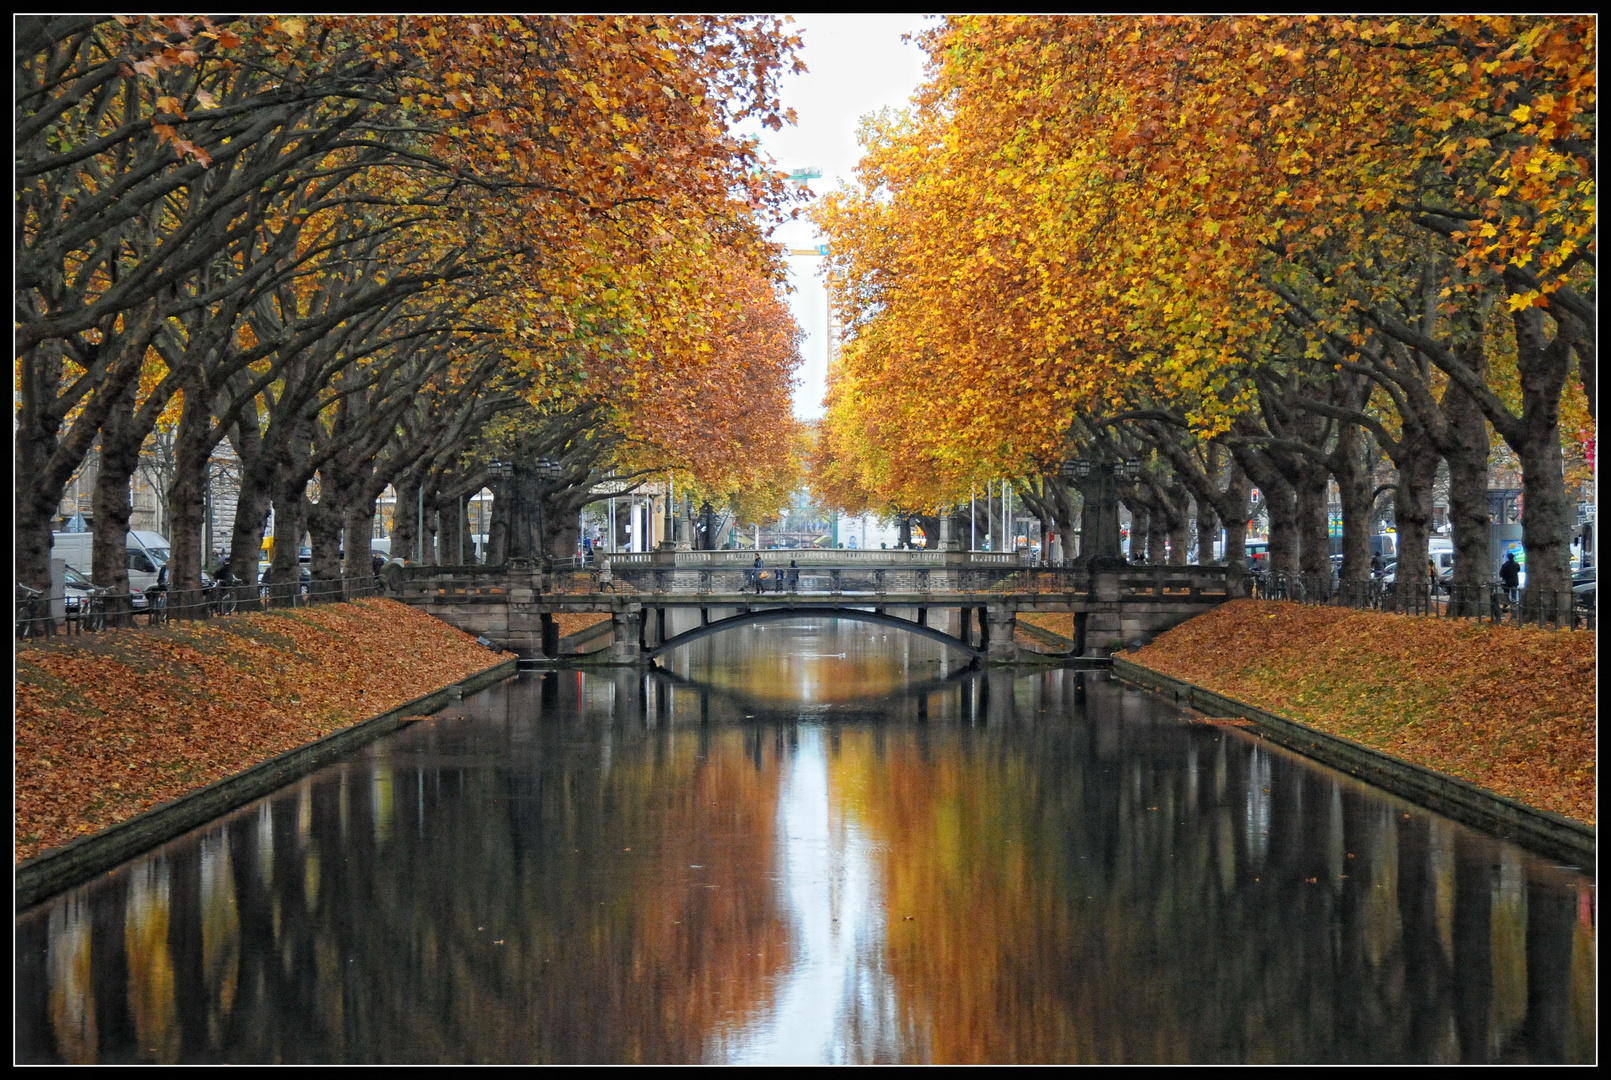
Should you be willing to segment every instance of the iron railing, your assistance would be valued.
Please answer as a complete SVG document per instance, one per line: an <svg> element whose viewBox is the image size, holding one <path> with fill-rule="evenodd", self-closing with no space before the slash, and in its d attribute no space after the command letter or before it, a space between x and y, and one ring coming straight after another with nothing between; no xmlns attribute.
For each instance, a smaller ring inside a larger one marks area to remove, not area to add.
<svg viewBox="0 0 1611 1080"><path fill-rule="evenodd" d="M1471 585L1420 584L1411 586L1373 580L1338 580L1326 575L1255 574L1252 579L1253 595L1257 598L1436 617L1469 619L1505 625L1574 630L1596 630L1597 614L1593 595L1525 588L1510 588L1494 581Z"/></svg>
<svg viewBox="0 0 1611 1080"><path fill-rule="evenodd" d="M47 596L19 584L14 605L14 635L18 638L39 638L60 634L83 634L118 628L159 626L178 621L194 621L268 609L300 607L338 602L384 594L379 577L365 576L335 580L258 585L222 584L191 590L164 589L137 593L114 593L99 587L88 589L83 595ZM64 613L60 620L51 614L59 608Z"/></svg>

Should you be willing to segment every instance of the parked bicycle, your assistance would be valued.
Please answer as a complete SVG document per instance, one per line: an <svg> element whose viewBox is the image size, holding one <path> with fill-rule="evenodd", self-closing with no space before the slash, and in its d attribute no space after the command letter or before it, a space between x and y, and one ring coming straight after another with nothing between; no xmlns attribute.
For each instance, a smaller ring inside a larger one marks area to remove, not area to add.
<svg viewBox="0 0 1611 1080"><path fill-rule="evenodd" d="M54 631L54 623L50 617L48 603L43 592L18 582L14 612L14 635L20 639L44 637Z"/></svg>
<svg viewBox="0 0 1611 1080"><path fill-rule="evenodd" d="M90 584L80 605L79 618L79 626L82 631L91 632L105 631L108 624L107 599L111 594L111 588Z"/></svg>
<svg viewBox="0 0 1611 1080"><path fill-rule="evenodd" d="M205 590L209 612L216 616L231 615L237 610L237 590L244 584L230 572L225 572Z"/></svg>

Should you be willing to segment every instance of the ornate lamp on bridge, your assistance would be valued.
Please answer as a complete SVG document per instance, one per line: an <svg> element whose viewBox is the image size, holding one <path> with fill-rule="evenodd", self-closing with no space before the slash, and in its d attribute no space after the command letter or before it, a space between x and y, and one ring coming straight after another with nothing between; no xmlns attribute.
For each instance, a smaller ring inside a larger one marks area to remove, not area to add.
<svg viewBox="0 0 1611 1080"><path fill-rule="evenodd" d="M1101 453L1091 456L1081 456L1064 462L1059 469L1060 476L1079 487L1083 496L1082 531L1082 549L1078 561L1087 564L1092 571L1116 570L1122 565L1118 507L1118 483L1134 481L1141 475L1143 466L1138 458L1115 459Z"/></svg>
<svg viewBox="0 0 1611 1080"><path fill-rule="evenodd" d="M540 456L532 464L531 471L536 481L541 485L550 485L564 477L566 470L561 463L549 457ZM536 553L544 566L549 557L545 541L542 494L538 492L533 500L534 506L535 543Z"/></svg>
<svg viewBox="0 0 1611 1080"><path fill-rule="evenodd" d="M485 468L487 479L494 488L494 499L509 499L508 512L504 517L507 527L505 563L511 566L528 566L543 559L546 554L542 540L542 497L539 486L554 483L566 474L562 464L548 457L539 457L529 463L493 459Z"/></svg>

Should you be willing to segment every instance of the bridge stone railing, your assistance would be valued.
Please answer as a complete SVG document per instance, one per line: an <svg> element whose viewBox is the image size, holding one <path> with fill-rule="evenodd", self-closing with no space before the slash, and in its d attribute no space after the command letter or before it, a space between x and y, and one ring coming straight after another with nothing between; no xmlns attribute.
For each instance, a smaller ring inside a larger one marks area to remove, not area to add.
<svg viewBox="0 0 1611 1080"><path fill-rule="evenodd" d="M792 559L799 567L880 568L956 567L975 568L1020 567L1031 564L1028 552L989 552L889 549L870 550L805 548L801 549L738 549L707 551L663 551L608 554L611 565L616 570L646 567L693 569L751 568L757 553L762 557L764 567L787 566Z"/></svg>
<svg viewBox="0 0 1611 1080"><path fill-rule="evenodd" d="M859 594L984 593L1085 595L1101 600L1169 602L1215 601L1248 595L1246 575L1232 576L1224 566L1122 566L1098 576L1081 566L1050 568L1025 565L1006 553L881 552L810 551L763 554L761 587L768 593L787 590L790 558L794 559L799 579L794 591L804 594ZM392 564L383 575L389 593L405 599L478 602L528 602L545 595L597 592L597 570L560 565L541 573L532 565L406 566ZM610 556L616 592L644 595L734 594L756 591L754 551L720 552L661 552ZM903 564L887 558L844 559L844 555L907 556Z"/></svg>

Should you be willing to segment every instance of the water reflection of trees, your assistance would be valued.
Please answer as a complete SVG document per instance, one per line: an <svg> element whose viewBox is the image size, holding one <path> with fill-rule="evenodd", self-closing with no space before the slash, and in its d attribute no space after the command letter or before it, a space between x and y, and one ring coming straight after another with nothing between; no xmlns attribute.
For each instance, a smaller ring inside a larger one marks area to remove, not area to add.
<svg viewBox="0 0 1611 1080"><path fill-rule="evenodd" d="M615 726L607 768L594 745L579 752L528 724L436 726L419 737L302 783L300 789L239 815L170 859L144 863L112 898L127 914L127 991L135 1038L99 1045L101 1059L598 1061L697 1060L708 1033L760 1007L789 950L773 889L772 829L778 778L777 755L752 745L755 733L732 727L701 743L628 723ZM81 911L66 904L49 921L51 1026L59 1055L82 1060L98 1056ZM186 1000L176 1009L175 968ZM500 766L482 767L490 750Z"/></svg>
<svg viewBox="0 0 1611 1080"><path fill-rule="evenodd" d="M879 723L833 725L827 744L832 812L855 823L877 865L884 914L842 1031L868 1055L956 1060L1589 1060L1594 1052L1594 911L1588 884L1219 727L1187 727L1146 700L1064 672L995 672L899 699ZM778 889L774 831L789 725L744 723L734 708L629 671L609 677L553 675L508 686L478 720L433 722L19 918L17 1050L21 1060L692 1061L766 1007L794 946Z"/></svg>
<svg viewBox="0 0 1611 1080"><path fill-rule="evenodd" d="M990 696L1016 700L1014 720L1004 724L881 738L867 731L844 734L833 772L847 801L882 844L890 936L886 957L914 1026L931 1033L929 1051L937 1061L1558 1060L1592 1054L1592 1027L1568 1005L1589 986L1571 952L1590 924L1570 916L1577 888L1538 869L1529 879L1514 852L1400 806L1223 728L1183 728L1093 683L1078 725L1063 722L1065 686L1041 677L995 680Z"/></svg>

